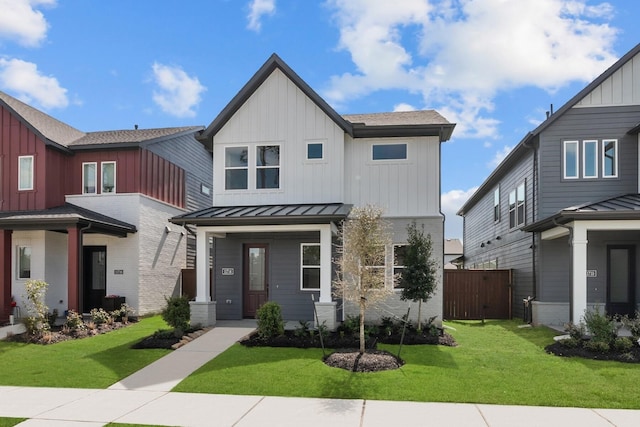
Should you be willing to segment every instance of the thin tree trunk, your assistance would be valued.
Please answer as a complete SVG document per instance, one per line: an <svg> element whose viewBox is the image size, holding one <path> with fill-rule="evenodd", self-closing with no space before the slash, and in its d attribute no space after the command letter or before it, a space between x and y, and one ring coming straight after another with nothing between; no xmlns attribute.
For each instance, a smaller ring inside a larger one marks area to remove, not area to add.
<svg viewBox="0 0 640 427"><path fill-rule="evenodd" d="M422 330L421 317L421 310L422 300L419 300L418 316L417 319L418 323L417 328L418 332L421 332Z"/></svg>
<svg viewBox="0 0 640 427"><path fill-rule="evenodd" d="M365 316L365 302L361 300L360 303L360 354L363 354L365 351L365 328L364 324Z"/></svg>

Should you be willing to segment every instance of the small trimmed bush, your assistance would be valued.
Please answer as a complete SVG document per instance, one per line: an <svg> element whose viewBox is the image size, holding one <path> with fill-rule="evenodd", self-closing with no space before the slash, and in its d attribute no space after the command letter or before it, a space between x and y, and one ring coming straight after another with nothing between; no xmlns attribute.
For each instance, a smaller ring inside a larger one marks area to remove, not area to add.
<svg viewBox="0 0 640 427"><path fill-rule="evenodd" d="M267 302L260 307L257 311L257 331L259 336L265 339L275 337L284 334L284 322L283 320L280 306L275 302Z"/></svg>
<svg viewBox="0 0 640 427"><path fill-rule="evenodd" d="M591 335L591 341L606 343L607 347L617 336L617 326L615 321L610 317L596 309L594 310L586 310L584 317L586 327Z"/></svg>
<svg viewBox="0 0 640 427"><path fill-rule="evenodd" d="M182 335L189 328L190 322L190 311L189 300L187 296L174 296L170 298L165 298L168 304L162 312L162 319L175 330L176 335Z"/></svg>
<svg viewBox="0 0 640 427"><path fill-rule="evenodd" d="M633 348L634 344L634 343L630 338L626 337L617 337L613 342L613 347L616 351L623 352L628 352Z"/></svg>
<svg viewBox="0 0 640 427"><path fill-rule="evenodd" d="M592 339L593 340L588 340L584 345L585 348L599 353L608 353L610 350L610 346L608 342L594 340Z"/></svg>
<svg viewBox="0 0 640 427"><path fill-rule="evenodd" d="M640 312L636 310L635 315L632 319L628 315L623 316L621 320L623 325L629 330L633 337L637 341L640 337Z"/></svg>
<svg viewBox="0 0 640 427"><path fill-rule="evenodd" d="M574 337L570 337L558 341L561 345L567 348L575 348L579 347L582 343L580 339L572 338Z"/></svg>

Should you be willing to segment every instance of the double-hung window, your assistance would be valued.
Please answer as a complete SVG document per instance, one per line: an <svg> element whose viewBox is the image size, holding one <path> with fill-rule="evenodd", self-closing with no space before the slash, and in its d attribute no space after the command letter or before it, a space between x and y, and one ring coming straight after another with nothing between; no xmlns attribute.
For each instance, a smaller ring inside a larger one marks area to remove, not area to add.
<svg viewBox="0 0 640 427"><path fill-rule="evenodd" d="M276 189L280 188L280 146L276 145L271 145L267 146L256 146L256 189Z"/></svg>
<svg viewBox="0 0 640 427"><path fill-rule="evenodd" d="M618 141L614 139L606 139L602 141L602 157L603 177L607 178L618 177L618 154L617 145Z"/></svg>
<svg viewBox="0 0 640 427"><path fill-rule="evenodd" d="M246 190L248 187L248 149L247 145L242 147L225 147L225 190Z"/></svg>
<svg viewBox="0 0 640 427"><path fill-rule="evenodd" d="M496 222L500 221L500 192L498 187L494 191L494 201L493 216L494 222Z"/></svg>
<svg viewBox="0 0 640 427"><path fill-rule="evenodd" d="M29 190L33 190L34 186L34 158L33 154L28 156L18 156L18 190L21 191Z"/></svg>
<svg viewBox="0 0 640 427"><path fill-rule="evenodd" d="M578 141L564 141L564 179L575 179L579 177L578 145Z"/></svg>
<svg viewBox="0 0 640 427"><path fill-rule="evenodd" d="M17 246L17 279L27 279L31 278L31 246Z"/></svg>
<svg viewBox="0 0 640 427"><path fill-rule="evenodd" d="M509 228L514 228L522 225L525 223L526 201L525 183L523 182L515 189L510 192L509 197Z"/></svg>
<svg viewBox="0 0 640 427"><path fill-rule="evenodd" d="M320 290L320 244L312 243L303 243L301 246L301 290Z"/></svg>
<svg viewBox="0 0 640 427"><path fill-rule="evenodd" d="M82 190L83 194L97 194L97 163L93 162L91 163L83 163L83 171L82 184L83 188Z"/></svg>
<svg viewBox="0 0 640 427"><path fill-rule="evenodd" d="M110 162L101 162L102 176L102 180L101 193L116 193L116 163L112 161Z"/></svg>
<svg viewBox="0 0 640 427"><path fill-rule="evenodd" d="M398 244L393 246L394 254L393 274L394 278L394 289L402 289L401 281L401 277L405 267L404 268L405 257L407 249L407 245L402 244Z"/></svg>

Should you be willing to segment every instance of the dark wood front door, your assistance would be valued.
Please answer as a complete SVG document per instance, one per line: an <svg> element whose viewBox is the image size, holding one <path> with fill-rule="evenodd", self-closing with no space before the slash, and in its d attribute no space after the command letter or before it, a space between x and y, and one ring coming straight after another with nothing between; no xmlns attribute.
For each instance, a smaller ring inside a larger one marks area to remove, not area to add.
<svg viewBox="0 0 640 427"><path fill-rule="evenodd" d="M635 247L630 245L611 245L607 247L607 264L608 268L607 289L607 303L606 310L608 315L633 315L635 311Z"/></svg>
<svg viewBox="0 0 640 427"><path fill-rule="evenodd" d="M83 249L83 302L82 311L86 313L93 308L100 308L102 305L102 299L106 294L106 246L85 246Z"/></svg>
<svg viewBox="0 0 640 427"><path fill-rule="evenodd" d="M244 251L243 293L243 317L255 318L257 309L268 300L268 279L269 275L268 266L268 244L244 244Z"/></svg>

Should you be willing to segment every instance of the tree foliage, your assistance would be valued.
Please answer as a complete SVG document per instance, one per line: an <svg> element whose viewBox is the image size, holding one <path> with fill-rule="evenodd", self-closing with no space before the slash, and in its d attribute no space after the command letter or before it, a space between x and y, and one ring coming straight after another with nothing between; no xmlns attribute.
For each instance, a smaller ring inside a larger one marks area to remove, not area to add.
<svg viewBox="0 0 640 427"><path fill-rule="evenodd" d="M382 218L382 209L371 206L353 208L349 217L343 224L340 233L340 240L339 255L337 263L337 278L334 282L334 292L336 296L359 306L360 330L360 352L364 354L365 346L365 335L364 322L366 310L387 297L392 291L392 287L387 285L385 281L385 260L386 248L390 246L392 242L389 223Z"/></svg>
<svg viewBox="0 0 640 427"><path fill-rule="evenodd" d="M432 256L432 242L430 234L424 235L424 224L419 230L414 221L407 226L408 235L403 264L404 266L400 279L400 284L402 288L401 295L401 300L409 300L419 303L418 318L418 329L421 329L421 308L422 302L426 302L434 295L437 285L437 263Z"/></svg>

